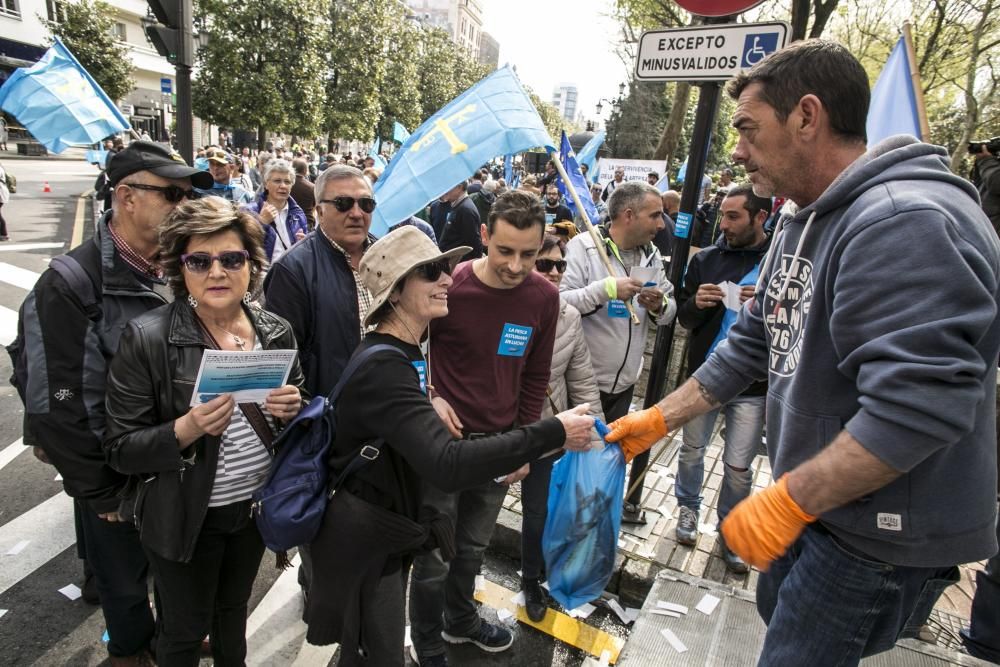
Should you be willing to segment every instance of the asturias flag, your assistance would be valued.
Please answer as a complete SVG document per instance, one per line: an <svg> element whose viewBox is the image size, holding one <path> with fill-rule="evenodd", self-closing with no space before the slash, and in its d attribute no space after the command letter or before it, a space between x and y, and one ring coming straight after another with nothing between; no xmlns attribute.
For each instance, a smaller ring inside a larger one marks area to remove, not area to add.
<svg viewBox="0 0 1000 667"><path fill-rule="evenodd" d="M409 138L410 134L402 124L397 121L394 121L393 128L393 140L397 143L402 144Z"/></svg>
<svg viewBox="0 0 1000 667"><path fill-rule="evenodd" d="M380 155L379 150L381 146L381 139L377 136L374 142L369 149L368 156L373 158L375 161L375 166L380 169L384 170L387 166L386 160Z"/></svg>
<svg viewBox="0 0 1000 667"><path fill-rule="evenodd" d="M592 224L596 224L600 221L600 217L590 195L589 188L577 162L576 158L564 130L561 136L561 144L559 158ZM574 201L561 177L557 181L557 187L563 195L567 206L574 215L579 215Z"/></svg>
<svg viewBox="0 0 1000 667"><path fill-rule="evenodd" d="M386 170L376 183L374 192L378 205L372 216L371 233L377 237L383 235L393 226L417 212L428 203L470 176L478 168L498 155L516 153L535 147L553 148L551 139L537 111L511 68L506 66L492 73L457 97L422 124L401 147Z"/></svg>
<svg viewBox="0 0 1000 667"><path fill-rule="evenodd" d="M590 180L595 180L597 175L594 171L598 151L605 141L606 132L603 130L593 136L584 146L577 155L577 162L581 165L586 164L588 167L588 175L590 175Z"/></svg>
<svg viewBox="0 0 1000 667"><path fill-rule="evenodd" d="M904 38L901 36L894 47L872 91L867 121L867 135L869 147L890 136L900 134L907 134L922 139L916 94L913 87L910 65Z"/></svg>
<svg viewBox="0 0 1000 667"><path fill-rule="evenodd" d="M0 88L0 108L14 116L49 152L60 153L70 146L87 146L129 128L129 123L104 92L57 37L54 43L40 60L31 67L17 69Z"/></svg>

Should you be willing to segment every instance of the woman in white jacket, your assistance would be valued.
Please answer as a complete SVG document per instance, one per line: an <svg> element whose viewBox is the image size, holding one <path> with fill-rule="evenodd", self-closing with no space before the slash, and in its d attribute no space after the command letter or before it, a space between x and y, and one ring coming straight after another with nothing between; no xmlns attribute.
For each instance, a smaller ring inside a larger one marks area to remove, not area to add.
<svg viewBox="0 0 1000 667"><path fill-rule="evenodd" d="M590 352L584 337L580 313L576 308L561 300L546 403L542 418L555 415L572 406L588 403L591 407L590 415L603 419L598 388L592 365ZM543 618L546 610L545 599L540 584L544 579L544 564L541 541L547 514L548 493L552 467L563 450L556 450L547 456L530 463L530 474L521 481L522 503L522 587L527 615L536 622ZM566 268L564 245L560 239L552 235L546 235L536 261L535 269L558 288ZM602 443L595 431L595 446Z"/></svg>

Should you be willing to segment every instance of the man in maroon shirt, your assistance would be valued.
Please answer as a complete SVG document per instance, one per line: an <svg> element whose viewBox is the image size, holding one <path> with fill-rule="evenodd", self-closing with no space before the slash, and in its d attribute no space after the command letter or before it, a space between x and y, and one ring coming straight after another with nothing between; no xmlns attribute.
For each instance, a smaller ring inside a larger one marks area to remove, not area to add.
<svg viewBox="0 0 1000 667"><path fill-rule="evenodd" d="M436 409L455 437L480 438L539 420L546 394L559 309L559 295L552 285L533 270L544 232L545 216L541 200L528 192L512 191L499 196L481 233L488 255L459 265L453 275L454 282L449 292L449 315L432 323L430 337L430 375L428 382ZM415 656L420 665L446 665L445 643L472 643L488 652L504 651L514 642L511 633L479 618L473 598L475 579L509 485L528 474L528 465L498 480L453 494L425 485L423 503L453 517L455 528L456 556L446 564L437 551L418 556L414 563L410 595L411 634Z"/></svg>

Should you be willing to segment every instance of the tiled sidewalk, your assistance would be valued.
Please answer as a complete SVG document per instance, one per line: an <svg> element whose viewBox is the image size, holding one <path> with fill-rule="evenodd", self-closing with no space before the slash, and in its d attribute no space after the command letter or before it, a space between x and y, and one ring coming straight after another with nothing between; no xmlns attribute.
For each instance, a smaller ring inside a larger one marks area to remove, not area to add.
<svg viewBox="0 0 1000 667"><path fill-rule="evenodd" d="M726 569L716 544L715 526L717 522L715 509L722 476L722 439L717 435L706 451L705 466L704 500L700 518L701 530L697 544L693 547L678 544L674 537L677 515L677 503L673 493L680 439L679 433L672 442L660 444L653 449L654 458L662 446L666 448L645 479L643 501L647 523L641 526L623 524L619 544L619 551L627 561L653 561L655 569L666 568L751 591L755 591L759 573L755 569L745 575L733 574ZM959 584L948 587L935 609L968 620L975 587L975 571L983 568L982 562L961 567L962 579ZM758 456L754 464L754 490L759 491L771 483L771 469L766 457ZM519 487L515 484L505 501L506 508L520 515Z"/></svg>

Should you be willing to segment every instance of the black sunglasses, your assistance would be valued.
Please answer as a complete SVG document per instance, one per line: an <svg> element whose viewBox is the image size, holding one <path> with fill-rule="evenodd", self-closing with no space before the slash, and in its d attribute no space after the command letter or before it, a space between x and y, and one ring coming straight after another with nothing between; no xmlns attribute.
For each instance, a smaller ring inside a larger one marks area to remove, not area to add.
<svg viewBox="0 0 1000 667"><path fill-rule="evenodd" d="M135 183L122 183L120 184L135 189L160 192L163 196L165 200L171 203L179 203L184 199L193 200L198 198L202 195L194 190L190 189L185 189L175 185L159 186Z"/></svg>
<svg viewBox="0 0 1000 667"><path fill-rule="evenodd" d="M434 282L438 281L443 273L451 275L452 268L449 260L442 259L432 263L421 265L415 268L415 273L428 282Z"/></svg>
<svg viewBox="0 0 1000 667"><path fill-rule="evenodd" d="M563 259L557 260L541 258L535 260L535 265L537 270L542 273L549 273L554 267L561 274L565 272L567 267L567 261Z"/></svg>
<svg viewBox="0 0 1000 667"><path fill-rule="evenodd" d="M347 196L338 196L331 199L322 199L319 203L328 203L333 205L340 213L345 213L351 210L356 203L364 213L372 213L376 206L376 202L373 198L367 197L355 198Z"/></svg>
<svg viewBox="0 0 1000 667"><path fill-rule="evenodd" d="M181 255L181 262L191 273L205 273L209 271L214 261L218 259L222 268L227 272L237 271L243 268L249 257L249 252L245 250L224 251L216 255L211 255L206 252L195 252Z"/></svg>

